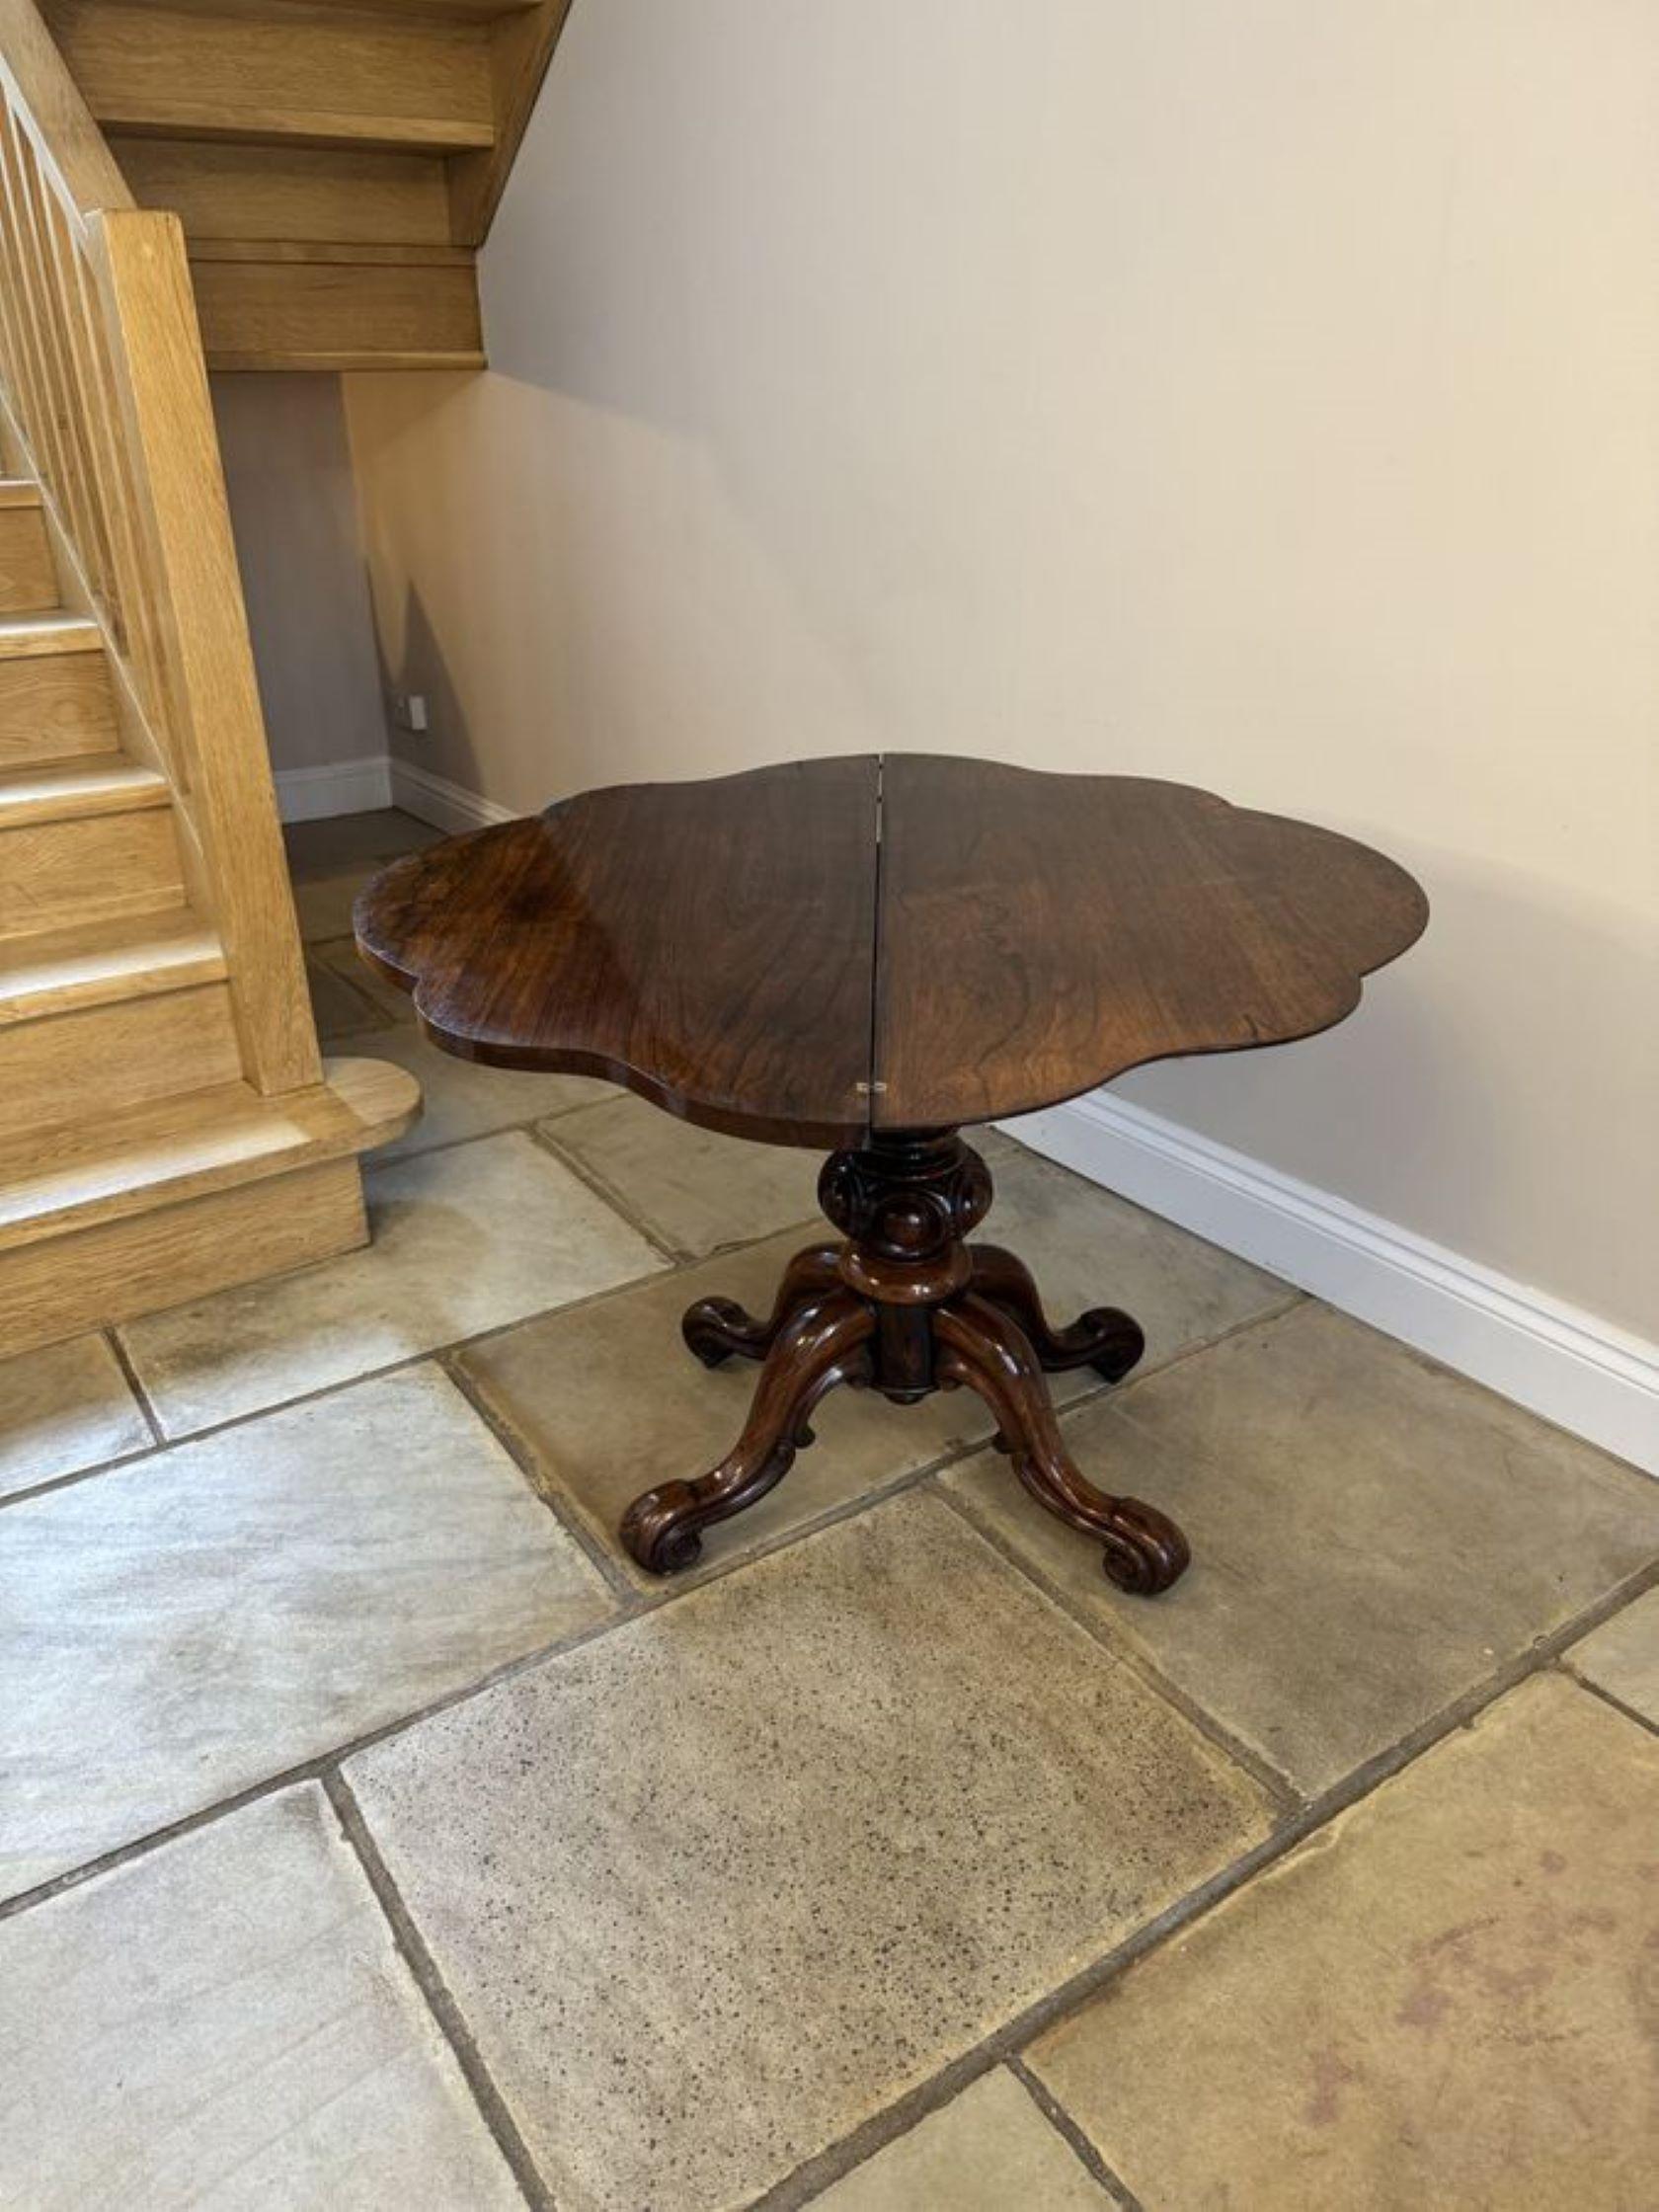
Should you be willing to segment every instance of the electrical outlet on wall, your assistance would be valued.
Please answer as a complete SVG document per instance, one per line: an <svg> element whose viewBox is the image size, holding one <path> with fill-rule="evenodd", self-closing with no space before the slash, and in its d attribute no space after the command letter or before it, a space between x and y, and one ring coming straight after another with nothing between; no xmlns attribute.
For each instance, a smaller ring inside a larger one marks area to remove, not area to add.
<svg viewBox="0 0 1659 2212"><path fill-rule="evenodd" d="M429 727L427 704L424 694L394 694L393 703L395 720L404 730L416 734L425 734Z"/></svg>

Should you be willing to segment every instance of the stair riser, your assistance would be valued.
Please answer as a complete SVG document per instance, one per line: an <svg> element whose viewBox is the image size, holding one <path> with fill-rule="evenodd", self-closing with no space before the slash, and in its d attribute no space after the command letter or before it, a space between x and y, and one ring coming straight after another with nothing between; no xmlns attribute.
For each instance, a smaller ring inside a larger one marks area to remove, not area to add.
<svg viewBox="0 0 1659 2212"><path fill-rule="evenodd" d="M0 1140L86 1121L88 1117L239 1080L242 1070L227 986L217 984L147 999L84 1009L26 1024L0 1035Z"/></svg>
<svg viewBox="0 0 1659 2212"><path fill-rule="evenodd" d="M476 273L470 264L326 265L192 260L192 274L204 347L212 368L234 368L301 360L372 366L376 357L393 360L445 359L462 366L484 360Z"/></svg>
<svg viewBox="0 0 1659 2212"><path fill-rule="evenodd" d="M343 1159L0 1254L0 1358L229 1287L278 1274L361 1245L368 1240L357 1162Z"/></svg>
<svg viewBox="0 0 1659 2212"><path fill-rule="evenodd" d="M181 868L171 808L88 819L33 825L0 831L0 937L93 921L126 912L142 912L179 902L183 894Z"/></svg>
<svg viewBox="0 0 1659 2212"><path fill-rule="evenodd" d="M54 607L59 599L59 588L41 512L38 507L22 507L0 510L0 613L20 613Z"/></svg>
<svg viewBox="0 0 1659 2212"><path fill-rule="evenodd" d="M0 660L0 768L49 762L117 749L119 738L108 666L101 652Z"/></svg>

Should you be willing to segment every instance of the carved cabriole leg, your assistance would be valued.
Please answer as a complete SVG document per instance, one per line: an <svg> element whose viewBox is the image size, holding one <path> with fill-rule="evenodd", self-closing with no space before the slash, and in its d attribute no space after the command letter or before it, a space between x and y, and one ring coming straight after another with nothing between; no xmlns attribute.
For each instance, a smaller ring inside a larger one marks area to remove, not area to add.
<svg viewBox="0 0 1659 2212"><path fill-rule="evenodd" d="M867 1379L867 1344L877 1325L868 1304L845 1288L838 1286L809 1294L782 1325L766 1354L747 1422L735 1448L712 1472L694 1481L671 1481L633 1500L621 1524L622 1539L639 1564L652 1573L672 1573L692 1564L701 1550L700 1530L753 1504L775 1485L791 1465L814 1405L835 1383Z"/></svg>
<svg viewBox="0 0 1659 2212"><path fill-rule="evenodd" d="M1145 1335L1136 1320L1117 1308L1091 1308L1066 1327L1056 1329L1048 1322L1032 1273L1014 1253L995 1245L976 1243L969 1247L973 1291L1007 1313L1030 1344L1044 1372L1062 1372L1090 1366L1108 1382L1116 1382L1131 1371L1145 1352Z"/></svg>
<svg viewBox="0 0 1659 2212"><path fill-rule="evenodd" d="M940 1382L963 1383L975 1389L995 1415L1015 1472L1031 1494L1066 1523L1103 1541L1105 1573L1119 1588L1144 1595L1168 1588L1184 1570L1190 1557L1185 1538L1170 1520L1136 1499L1104 1496L1081 1476L1066 1450L1033 1347L1005 1311L972 1292L942 1307L933 1317L938 1346L934 1368Z"/></svg>
<svg viewBox="0 0 1659 2212"><path fill-rule="evenodd" d="M838 1280L839 1245L824 1242L795 1253L784 1273L769 1316L759 1321L734 1301L713 1297L696 1302L681 1318L683 1340L696 1357L712 1370L733 1355L756 1361L762 1360L796 1308L812 1295L833 1286Z"/></svg>

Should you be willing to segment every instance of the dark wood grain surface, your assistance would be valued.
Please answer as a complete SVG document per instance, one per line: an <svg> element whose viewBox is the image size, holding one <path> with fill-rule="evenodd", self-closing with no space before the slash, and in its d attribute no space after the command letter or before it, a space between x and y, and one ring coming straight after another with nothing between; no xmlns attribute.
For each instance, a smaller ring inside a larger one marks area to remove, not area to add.
<svg viewBox="0 0 1659 2212"><path fill-rule="evenodd" d="M538 816L449 840L394 863L361 895L354 917L360 951L381 973L414 991L416 1014L432 1039L452 1054L492 1065L607 1075L686 1118L715 1129L823 1148L856 1141L866 1127L876 886L877 759L861 756L770 767L725 779L607 788L576 797Z"/></svg>
<svg viewBox="0 0 1659 2212"><path fill-rule="evenodd" d="M496 1065L603 1073L697 1123L775 1142L837 1147L884 1129L954 1128L1056 1103L1150 1059L1280 1043L1335 1024L1358 1003L1362 977L1410 946L1428 917L1424 894L1401 868L1364 845L1312 826L1236 808L1192 787L1139 778L1061 776L950 756L906 754L814 761L702 782L622 787L586 794L530 819L445 842L393 864L359 900L358 945L376 968L414 990L422 1026L447 1051Z"/></svg>
<svg viewBox="0 0 1659 2212"><path fill-rule="evenodd" d="M1064 776L944 756L887 754L883 769L883 849L875 1019L876 1128L973 1124L1053 1104L1152 1059L1282 1043L1336 1024L1359 1003L1362 977L1406 949L1426 925L1427 899L1406 871L1370 848L1310 825L1240 809L1194 787L1142 778Z"/></svg>

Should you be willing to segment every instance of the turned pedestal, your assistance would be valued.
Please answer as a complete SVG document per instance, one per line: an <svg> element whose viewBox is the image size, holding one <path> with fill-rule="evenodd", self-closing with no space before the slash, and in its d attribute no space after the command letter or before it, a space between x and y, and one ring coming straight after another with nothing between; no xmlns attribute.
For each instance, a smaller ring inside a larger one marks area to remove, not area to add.
<svg viewBox="0 0 1659 2212"><path fill-rule="evenodd" d="M1140 1326L1121 1309L1093 1308L1063 1329L1049 1324L1030 1271L1011 1251L967 1240L990 1207L991 1179L984 1159L954 1132L892 1132L830 1155L820 1178L820 1203L845 1240L806 1246L787 1266L770 1314L759 1320L730 1301L706 1298L689 1307L681 1327L690 1350L710 1368L736 1355L761 1364L749 1418L733 1449L715 1469L697 1479L661 1484L633 1501L622 1522L622 1539L643 1568L668 1575L698 1558L703 1529L754 1505L786 1475L799 1450L812 1443L811 1414L836 1384L873 1388L901 1406L963 1384L980 1393L998 1423L996 1441L1022 1484L1052 1513L1102 1543L1106 1576L1124 1590L1150 1594L1172 1585L1189 1561L1186 1540L1172 1521L1136 1499L1103 1495L1080 1474L1065 1448L1043 1374L1087 1366L1114 1383L1133 1368L1145 1348Z"/></svg>

